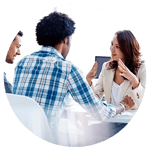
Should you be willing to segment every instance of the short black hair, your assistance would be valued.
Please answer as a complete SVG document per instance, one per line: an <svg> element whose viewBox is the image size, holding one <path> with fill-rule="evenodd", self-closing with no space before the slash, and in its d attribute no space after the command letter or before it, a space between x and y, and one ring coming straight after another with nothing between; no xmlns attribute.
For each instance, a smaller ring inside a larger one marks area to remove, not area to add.
<svg viewBox="0 0 150 150"><path fill-rule="evenodd" d="M16 34L22 37L23 36L23 32L21 31L20 31ZM15 38L12 40L15 41L16 39L16 35Z"/></svg>
<svg viewBox="0 0 150 150"><path fill-rule="evenodd" d="M72 19L67 16L69 15L67 15L56 11L51 13L47 16L43 17L37 25L36 28L36 39L38 44L40 45L47 46L51 46L53 47L57 45L62 42L65 38L70 36L74 33L75 29L74 24L75 26L75 22Z"/></svg>
<svg viewBox="0 0 150 150"><path fill-rule="evenodd" d="M20 31L16 34L22 37L23 35L23 33L24 32Z"/></svg>

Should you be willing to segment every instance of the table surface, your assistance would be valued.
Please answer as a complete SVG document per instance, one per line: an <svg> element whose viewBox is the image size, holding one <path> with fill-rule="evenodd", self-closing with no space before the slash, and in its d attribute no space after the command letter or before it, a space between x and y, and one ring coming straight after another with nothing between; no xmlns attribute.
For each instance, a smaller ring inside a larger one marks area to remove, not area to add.
<svg viewBox="0 0 150 150"><path fill-rule="evenodd" d="M110 132L115 130L111 130L111 125L114 126L111 124L122 123L128 123L132 118L136 112L136 110L131 110L126 112L122 115L118 115L114 117L104 121L99 121L97 120L93 117L79 105L79 104L72 100L71 103L69 103L65 109L61 119L60 122L59 132L64 135L66 135L67 132L67 138L70 144L70 140L75 146L79 146L79 143L83 143L79 140L78 142L78 139L82 139L84 141L85 145L89 145L89 141L93 144L101 142L101 138L103 142L103 137L107 138L105 139L110 138L106 136L109 132L111 136L115 135L115 133L112 134L112 132ZM86 138L92 138L88 141L88 139L86 142ZM107 133L105 134L101 134L101 132ZM116 132L119 129L115 129ZM108 125L107 123L108 121ZM85 142L84 140L85 138Z"/></svg>
<svg viewBox="0 0 150 150"><path fill-rule="evenodd" d="M82 108L79 104L74 101L71 101L71 102L65 109L66 112L72 113L78 115L76 114L80 114L81 117L81 115L83 116L84 114L85 118L89 119L88 120L88 124L98 123L102 122L97 120L89 114L88 113L87 111ZM130 110L128 111L127 111L121 115L119 114L112 118L110 118L104 121L109 122L115 122L124 123L128 123L132 118L135 114L137 110Z"/></svg>

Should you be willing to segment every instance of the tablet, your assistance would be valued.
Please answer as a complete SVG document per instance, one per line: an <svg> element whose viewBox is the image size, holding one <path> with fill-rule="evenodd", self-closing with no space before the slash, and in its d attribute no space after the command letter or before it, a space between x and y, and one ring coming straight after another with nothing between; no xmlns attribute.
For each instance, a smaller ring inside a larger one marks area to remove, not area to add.
<svg viewBox="0 0 150 150"><path fill-rule="evenodd" d="M97 77L95 78L98 78L102 68L103 63L109 61L111 57L103 56L95 56L95 61L97 61L98 65L97 71L96 74Z"/></svg>

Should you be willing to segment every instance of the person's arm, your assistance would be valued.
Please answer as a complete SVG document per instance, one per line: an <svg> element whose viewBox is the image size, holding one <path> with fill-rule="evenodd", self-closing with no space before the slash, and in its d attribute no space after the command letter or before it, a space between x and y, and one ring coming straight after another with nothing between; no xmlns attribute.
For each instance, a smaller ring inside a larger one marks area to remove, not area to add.
<svg viewBox="0 0 150 150"><path fill-rule="evenodd" d="M122 114L120 113L124 112L124 107L121 105L118 105L114 106L116 110L116 115L118 114Z"/></svg>
<svg viewBox="0 0 150 150"><path fill-rule="evenodd" d="M97 71L98 65L98 64L99 63L95 62L92 68L88 74L86 75L86 79L90 86L92 85L92 79L96 78L98 76L95 75Z"/></svg>
<svg viewBox="0 0 150 150"><path fill-rule="evenodd" d="M119 60L118 64L119 62L118 68L120 69L121 73L120 75L125 77L126 78L131 82L132 86L132 92L134 96L135 103L138 107L139 106L142 100L145 89L146 81L146 69L145 64L142 64L138 71L138 76L136 76L125 66L121 60Z"/></svg>
<svg viewBox="0 0 150 150"><path fill-rule="evenodd" d="M117 105L115 105L116 111L116 115L119 114L120 114L125 111L130 110L135 104L135 103L131 97L127 95L126 95L124 99Z"/></svg>
<svg viewBox="0 0 150 150"><path fill-rule="evenodd" d="M92 68L90 72L87 74L86 79L87 80L95 95L97 97L100 99L102 99L103 95L104 95L103 82L103 74L106 63L103 64L102 69L100 73L99 77L95 86L93 85L92 80L93 79L97 76L94 75L96 74L98 65L96 61Z"/></svg>
<svg viewBox="0 0 150 150"><path fill-rule="evenodd" d="M132 85L132 89L134 89L138 87L139 86L139 82L137 78L125 65L121 60L120 58L118 62L118 67L121 73L119 74L122 76L126 78L130 81Z"/></svg>
<svg viewBox="0 0 150 150"><path fill-rule="evenodd" d="M123 111L123 107L120 104L116 106L114 106L110 104L106 104L101 101L96 97L95 97L93 92L86 80L83 76L82 74L76 67L72 66L67 81L68 89L71 95L76 102L77 102L87 111L93 116L99 120L104 120L114 116L117 114L122 112ZM133 108L133 105L128 106L128 101L126 100L123 105L125 106L125 104L131 109L132 106Z"/></svg>
<svg viewBox="0 0 150 150"><path fill-rule="evenodd" d="M5 92L8 93L12 93L12 89L13 89L12 85L9 83L6 77L6 74L4 72L4 82Z"/></svg>

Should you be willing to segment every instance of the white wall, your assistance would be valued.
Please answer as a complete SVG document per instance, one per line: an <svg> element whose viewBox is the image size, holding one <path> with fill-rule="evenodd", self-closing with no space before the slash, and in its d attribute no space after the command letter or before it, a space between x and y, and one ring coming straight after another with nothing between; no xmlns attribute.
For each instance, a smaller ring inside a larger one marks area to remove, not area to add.
<svg viewBox="0 0 150 150"><path fill-rule="evenodd" d="M54 10L68 14L75 22L76 24L76 28L75 32L72 37L72 41L70 51L68 55L67 60L71 61L73 63L83 71L85 75L88 73L94 63L95 59L95 56L110 56L110 49L109 51L110 44L114 34L116 31L126 29L125 25L117 17L113 16L113 14L107 12L94 6L93 7L84 5L60 5L47 10L46 10L42 12L38 12L35 16L32 16L24 27L22 27L22 32L23 30L24 35L22 39L21 54L21 56L17 56L15 61L13 65L7 64L5 64L5 71L7 74L8 79L12 84L13 80L13 75L12 75L17 62L23 57L35 51L38 51L40 47L36 42L35 30L37 22L46 15L47 15Z"/></svg>

